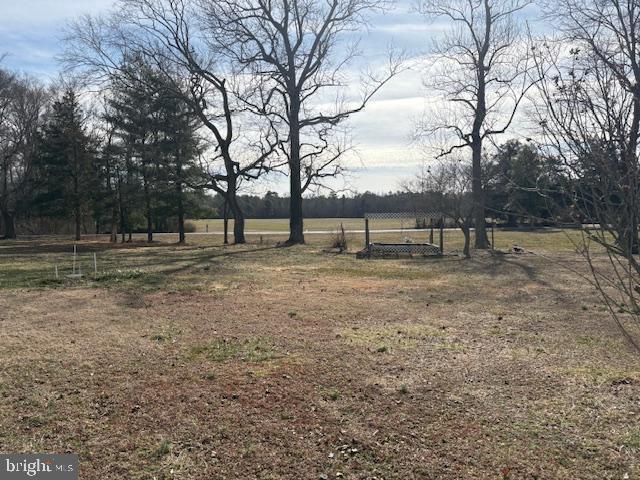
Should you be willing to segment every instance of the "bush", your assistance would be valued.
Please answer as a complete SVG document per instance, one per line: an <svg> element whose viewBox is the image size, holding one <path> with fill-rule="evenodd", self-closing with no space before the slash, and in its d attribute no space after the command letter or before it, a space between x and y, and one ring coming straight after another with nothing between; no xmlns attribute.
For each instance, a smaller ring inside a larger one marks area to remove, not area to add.
<svg viewBox="0 0 640 480"><path fill-rule="evenodd" d="M342 222L340 227L334 234L331 240L330 248L334 249L338 249L340 253L345 252L348 248L348 244L346 236Z"/></svg>
<svg viewBox="0 0 640 480"><path fill-rule="evenodd" d="M195 233L197 230L197 226L192 222L188 222L188 221L184 223L185 234L186 233Z"/></svg>

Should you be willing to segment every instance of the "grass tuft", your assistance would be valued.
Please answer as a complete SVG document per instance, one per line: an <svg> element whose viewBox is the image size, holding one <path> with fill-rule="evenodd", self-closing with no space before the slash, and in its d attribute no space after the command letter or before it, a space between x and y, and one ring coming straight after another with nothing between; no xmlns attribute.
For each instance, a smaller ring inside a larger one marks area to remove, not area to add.
<svg viewBox="0 0 640 480"><path fill-rule="evenodd" d="M206 344L192 347L189 352L189 358L194 359L201 356L206 358L215 362L226 362L234 359L251 363L259 363L271 360L277 357L277 352L274 346L261 339L249 339L245 340L229 339L224 338L215 340Z"/></svg>
<svg viewBox="0 0 640 480"><path fill-rule="evenodd" d="M438 342L444 337L444 333L432 326L419 324L393 324L381 326L369 326L357 328L352 328L341 331L341 336L347 342L373 350L379 353L383 353L393 349L415 349L419 344Z"/></svg>
<svg viewBox="0 0 640 480"><path fill-rule="evenodd" d="M171 445L169 441L167 440L163 440L153 453L153 457L157 459L160 459L170 453L170 449Z"/></svg>

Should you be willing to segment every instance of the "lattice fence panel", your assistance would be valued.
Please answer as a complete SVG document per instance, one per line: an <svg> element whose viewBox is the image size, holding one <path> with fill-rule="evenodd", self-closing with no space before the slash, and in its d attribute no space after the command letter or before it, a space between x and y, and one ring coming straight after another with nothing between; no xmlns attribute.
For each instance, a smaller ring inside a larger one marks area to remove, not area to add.
<svg viewBox="0 0 640 480"><path fill-rule="evenodd" d="M435 245L426 243L420 244L393 244L387 243L381 244L373 243L369 246L371 255L388 255L411 254L430 256L440 256L442 253L439 247Z"/></svg>
<svg viewBox="0 0 640 480"><path fill-rule="evenodd" d="M405 212L387 212L365 213L365 218L368 219L442 219L445 215L441 212L434 210L421 210L423 211Z"/></svg>

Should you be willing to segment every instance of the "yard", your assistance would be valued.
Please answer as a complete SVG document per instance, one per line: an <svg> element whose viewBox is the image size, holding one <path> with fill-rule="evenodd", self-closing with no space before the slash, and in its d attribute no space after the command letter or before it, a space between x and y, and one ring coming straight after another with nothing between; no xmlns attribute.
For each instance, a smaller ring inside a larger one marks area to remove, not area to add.
<svg viewBox="0 0 640 480"><path fill-rule="evenodd" d="M139 242L111 247L102 237L78 243L84 278L70 280L72 243L48 237L0 244L0 451L79 453L82 480L127 479L628 479L640 478L640 361L624 342L592 287L569 270L587 271L565 231L498 233L495 244L505 252L515 242L533 254L485 253L468 260L455 256L433 259L356 260L354 255L326 254L327 236L312 236L310 245L275 249L275 237L250 236L251 245L222 247L219 235L190 236L186 246L177 246L169 235L151 246ZM460 248L456 232L448 232L445 247ZM352 237L353 250L359 249L360 235ZM93 274L93 252L98 262L98 275Z"/></svg>

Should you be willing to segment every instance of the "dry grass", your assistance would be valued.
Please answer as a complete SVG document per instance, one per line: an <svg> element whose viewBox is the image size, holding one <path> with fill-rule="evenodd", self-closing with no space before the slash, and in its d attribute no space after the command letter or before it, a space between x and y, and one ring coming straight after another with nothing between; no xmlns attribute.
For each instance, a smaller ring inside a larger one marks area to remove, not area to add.
<svg viewBox="0 0 640 480"><path fill-rule="evenodd" d="M278 249L263 245L223 248L206 236L187 246L136 244L114 249L98 241L81 243L82 254L97 250L102 270L96 279L51 281L52 265L69 263L69 245L54 238L0 245L0 451L71 451L80 454L83 479L305 479L332 478L365 479L619 479L640 477L640 365L610 322L594 291L559 265L562 261L582 269L580 259L556 231L508 238L509 242L534 245L543 255L477 255L469 261L458 258L361 261L350 255L322 254L326 239L305 247Z"/></svg>

